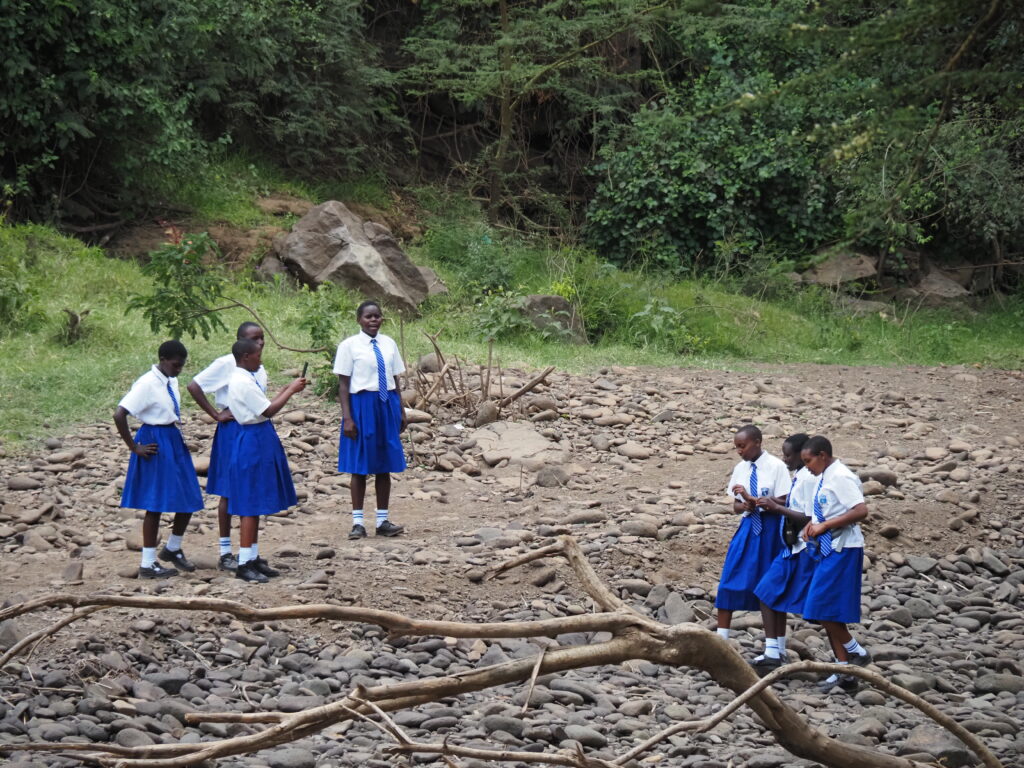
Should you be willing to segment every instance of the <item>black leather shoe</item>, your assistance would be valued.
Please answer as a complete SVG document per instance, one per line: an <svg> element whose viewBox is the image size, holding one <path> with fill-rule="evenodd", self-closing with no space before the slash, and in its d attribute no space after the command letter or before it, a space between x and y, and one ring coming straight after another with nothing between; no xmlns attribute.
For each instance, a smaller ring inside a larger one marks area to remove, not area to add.
<svg viewBox="0 0 1024 768"><path fill-rule="evenodd" d="M848 654L848 662L852 665L861 667L865 667L872 663L872 658L870 653L866 652L863 654L854 654L852 653Z"/></svg>
<svg viewBox="0 0 1024 768"><path fill-rule="evenodd" d="M260 583L267 583L269 579L255 567L255 561L250 560L245 563L238 566L235 574L236 578L249 582Z"/></svg>
<svg viewBox="0 0 1024 768"><path fill-rule="evenodd" d="M352 529L348 536L348 540L354 540L364 538L368 535L364 526L359 524L354 524Z"/></svg>
<svg viewBox="0 0 1024 768"><path fill-rule="evenodd" d="M377 536L382 536L389 537L396 536L404 532L404 526L396 525L387 520L386 520L377 527L375 532Z"/></svg>
<svg viewBox="0 0 1024 768"><path fill-rule="evenodd" d="M267 561L261 557L257 557L249 563L260 573L268 577L276 577L280 575L279 571L271 567Z"/></svg>
<svg viewBox="0 0 1024 768"><path fill-rule="evenodd" d="M219 557L218 565L218 569L224 571L233 572L237 571L238 563L236 556L231 553L225 553Z"/></svg>
<svg viewBox="0 0 1024 768"><path fill-rule="evenodd" d="M163 561L168 562L175 566L177 569L192 572L196 570L196 566L186 558L182 550L170 550L165 546L158 555L158 558Z"/></svg>
<svg viewBox="0 0 1024 768"><path fill-rule="evenodd" d="M137 576L140 579L163 579L177 576L178 572L174 569L170 568L165 568L156 563L151 567L140 567Z"/></svg>
<svg viewBox="0 0 1024 768"><path fill-rule="evenodd" d="M763 677L777 669L783 665L783 660L780 658L774 658L762 656L751 661L750 664L759 677Z"/></svg>
<svg viewBox="0 0 1024 768"><path fill-rule="evenodd" d="M859 680L856 676L839 674L835 680L828 678L819 682L818 687L821 692L826 693L837 687L848 693L853 693L859 688Z"/></svg>

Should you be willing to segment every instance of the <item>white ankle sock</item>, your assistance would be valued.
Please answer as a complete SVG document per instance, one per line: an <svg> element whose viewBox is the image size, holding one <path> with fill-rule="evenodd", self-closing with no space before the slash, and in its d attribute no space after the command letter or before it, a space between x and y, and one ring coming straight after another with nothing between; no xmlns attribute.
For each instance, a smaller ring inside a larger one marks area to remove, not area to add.
<svg viewBox="0 0 1024 768"><path fill-rule="evenodd" d="M387 509L376 509L376 526L379 527L382 523L387 521L389 512Z"/></svg>
<svg viewBox="0 0 1024 768"><path fill-rule="evenodd" d="M855 638L851 638L851 640L843 646L848 654L866 655L866 651Z"/></svg>
<svg viewBox="0 0 1024 768"><path fill-rule="evenodd" d="M140 566L146 568L150 568L154 566L156 562L156 547L151 548L143 547L142 550L141 561Z"/></svg>
<svg viewBox="0 0 1024 768"><path fill-rule="evenodd" d="M230 537L219 537L219 555L231 554L232 551L231 546L231 541Z"/></svg>
<svg viewBox="0 0 1024 768"><path fill-rule="evenodd" d="M777 638L776 639L781 659L786 657L786 636L783 635Z"/></svg>
<svg viewBox="0 0 1024 768"><path fill-rule="evenodd" d="M183 536L172 534L167 538L166 548L173 552L181 551Z"/></svg>
<svg viewBox="0 0 1024 768"><path fill-rule="evenodd" d="M352 510L352 515L353 525L364 525L364 514L362 509Z"/></svg>
<svg viewBox="0 0 1024 768"><path fill-rule="evenodd" d="M768 658L775 659L780 658L778 643L776 638L767 638L765 642L765 649L764 656Z"/></svg>
<svg viewBox="0 0 1024 768"><path fill-rule="evenodd" d="M729 639L730 633L730 628L717 628L717 634L721 637L725 639Z"/></svg>
<svg viewBox="0 0 1024 768"><path fill-rule="evenodd" d="M253 543L251 547L252 558L255 559L259 557L259 547L258 541Z"/></svg>
<svg viewBox="0 0 1024 768"><path fill-rule="evenodd" d="M239 565L246 563L255 558L252 552L252 547L240 547L239 550L238 561Z"/></svg>

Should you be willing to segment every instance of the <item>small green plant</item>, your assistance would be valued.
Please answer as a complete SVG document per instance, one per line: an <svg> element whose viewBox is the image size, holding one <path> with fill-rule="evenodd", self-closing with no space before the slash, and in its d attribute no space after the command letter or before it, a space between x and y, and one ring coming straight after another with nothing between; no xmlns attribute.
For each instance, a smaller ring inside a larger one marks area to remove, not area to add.
<svg viewBox="0 0 1024 768"><path fill-rule="evenodd" d="M7 227L0 217L0 333L22 327L29 321L30 308L37 293L30 278L33 258L25 239L20 239L12 235L12 230Z"/></svg>
<svg viewBox="0 0 1024 768"><path fill-rule="evenodd" d="M484 339L507 339L531 330L533 326L524 313L525 297L511 291L503 290L485 295L477 305L477 309L475 313L476 327L480 336Z"/></svg>
<svg viewBox="0 0 1024 768"><path fill-rule="evenodd" d="M687 327L682 313L658 298L651 298L642 309L631 316L629 323L629 336L632 343L637 346L649 346L665 349L678 354L691 354L703 351L708 341L691 332Z"/></svg>
<svg viewBox="0 0 1024 768"><path fill-rule="evenodd" d="M151 260L141 271L153 281L153 293L134 295L127 305L126 312L139 311L147 318L154 333L164 328L175 338L200 335L206 340L214 330L227 331L226 327L218 314L216 305L224 300L225 278L221 272L204 264L207 259L219 260L220 254L218 246L207 233L185 234L171 227L171 240L150 254Z"/></svg>
<svg viewBox="0 0 1024 768"><path fill-rule="evenodd" d="M330 398L336 397L338 392L338 382L333 370L333 353L341 334L340 324L342 319L349 316L350 309L347 297L330 282L324 282L318 289L301 288L307 299L305 308L298 325L309 334L313 347L323 349L311 366L310 375L314 382L313 391L320 396Z"/></svg>

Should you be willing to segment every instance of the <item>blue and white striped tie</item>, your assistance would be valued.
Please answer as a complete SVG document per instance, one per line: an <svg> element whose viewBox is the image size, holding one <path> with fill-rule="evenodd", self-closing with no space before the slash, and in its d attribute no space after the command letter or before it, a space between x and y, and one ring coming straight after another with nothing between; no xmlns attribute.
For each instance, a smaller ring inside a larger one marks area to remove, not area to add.
<svg viewBox="0 0 1024 768"><path fill-rule="evenodd" d="M167 391L171 399L175 413L176 421L180 422L180 409L178 400L171 383L169 379L166 384Z"/></svg>
<svg viewBox="0 0 1024 768"><path fill-rule="evenodd" d="M371 344L375 354L377 366L378 386L378 393L381 400L388 400L388 391L386 369L385 363L376 338L372 338Z"/></svg>
<svg viewBox="0 0 1024 768"><path fill-rule="evenodd" d="M832 552L832 536L831 531L824 531L818 538L818 554L821 559L828 557ZM820 493L822 488L824 477L824 471L815 493L813 511L816 523L824 523L824 517L822 504L820 500Z"/></svg>
<svg viewBox="0 0 1024 768"><path fill-rule="evenodd" d="M749 483L750 494L756 499L759 495L758 490L758 477L756 464L751 461L751 469ZM761 512L759 507L755 507L751 515L752 529L754 535L760 535L762 531L763 525L761 517Z"/></svg>

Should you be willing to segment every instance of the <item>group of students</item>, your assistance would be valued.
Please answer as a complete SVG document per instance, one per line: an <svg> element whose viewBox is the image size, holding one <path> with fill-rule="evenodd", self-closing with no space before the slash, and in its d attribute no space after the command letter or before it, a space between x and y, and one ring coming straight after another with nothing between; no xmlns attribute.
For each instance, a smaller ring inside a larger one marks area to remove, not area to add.
<svg viewBox="0 0 1024 768"><path fill-rule="evenodd" d="M271 400L266 393L268 378L262 363L264 331L256 322L239 325L231 353L218 358L192 379L187 388L198 405L217 423L210 454L206 493L218 496L219 568L247 582L263 583L280 574L259 553L259 518L282 511L298 503L286 455L271 419L308 382L303 375L294 379ZM158 363L136 381L114 411L114 425L131 454L120 506L144 511L139 579L161 579L197 569L186 556L181 545L192 514L205 508L192 459L180 431L181 413L178 379L189 356L181 341L169 340L158 347ZM361 331L340 343L335 360L342 417L339 441L338 471L350 473L353 524L349 539L366 537L363 509L368 474L376 475L376 535L396 536L405 530L389 520L390 474L407 468L400 436L406 425L398 377L405 369L396 343L379 331L384 316L377 302L366 301L355 312ZM171 533L158 553L160 514L173 513ZM239 517L239 555L232 553L231 517ZM128 414L143 422L134 436L128 426ZM216 407L206 395L213 394Z"/></svg>
<svg viewBox="0 0 1024 768"><path fill-rule="evenodd" d="M872 658L849 631L848 624L859 623L864 541L859 522L869 514L857 475L833 455L832 445L825 436L792 435L784 441L782 461L762 448L762 433L750 424L736 431L733 442L741 460L734 469L727 489L733 500L733 511L743 516L727 550L716 599L718 634L728 639L734 610L761 610L765 633L765 651L750 663L761 676L786 663L786 614L796 614L824 628L837 663L865 666ZM840 674L830 676L820 684L825 691L837 685L848 692L857 689L857 677Z"/></svg>

